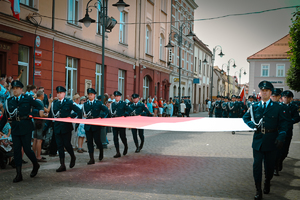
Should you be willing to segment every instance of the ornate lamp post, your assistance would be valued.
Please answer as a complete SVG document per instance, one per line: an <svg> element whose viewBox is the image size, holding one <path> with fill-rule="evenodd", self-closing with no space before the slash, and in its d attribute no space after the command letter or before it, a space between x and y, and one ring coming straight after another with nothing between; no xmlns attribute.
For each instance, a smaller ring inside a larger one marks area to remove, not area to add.
<svg viewBox="0 0 300 200"><path fill-rule="evenodd" d="M182 42L183 38L182 36L183 28L186 27L190 30L189 31L188 35L186 35L187 37L192 38L195 36L196 36L192 31L192 27L190 22L184 22L180 25L179 30L179 34L176 34L177 36L177 42L179 49L179 88L178 86L179 92L179 102L181 99L181 67L182 61L181 54ZM173 32L172 31L169 35L169 41L167 45L165 47L169 49L172 49L174 47L171 43L171 36ZM181 117L181 113L179 111L178 117ZM175 35L173 36L176 37Z"/></svg>
<svg viewBox="0 0 300 200"><path fill-rule="evenodd" d="M104 95L104 71L105 51L105 32L111 32L113 27L117 24L117 21L112 17L107 17L108 0L95 0L96 2L92 5L88 5L94 0L89 0L86 7L86 13L84 18L78 21L85 25L85 27L89 27L91 23L95 23L96 21L94 19L90 18L88 13L92 11L92 8L96 8L99 12L100 16L102 20L101 24L102 26L102 60L101 73L102 71L101 80L101 96L103 101ZM112 6L116 6L121 13L124 9L124 8L130 6L123 1L124 0L120 0ZM96 22L98 23L100 23L101 22Z"/></svg>
<svg viewBox="0 0 300 200"><path fill-rule="evenodd" d="M235 68L236 68L235 61L232 57L231 59L229 59L227 66L227 73L228 77L227 75L228 79L228 91L227 95L229 98L230 94L229 87L230 83L229 78L230 65L233 61L233 63L232 67Z"/></svg>

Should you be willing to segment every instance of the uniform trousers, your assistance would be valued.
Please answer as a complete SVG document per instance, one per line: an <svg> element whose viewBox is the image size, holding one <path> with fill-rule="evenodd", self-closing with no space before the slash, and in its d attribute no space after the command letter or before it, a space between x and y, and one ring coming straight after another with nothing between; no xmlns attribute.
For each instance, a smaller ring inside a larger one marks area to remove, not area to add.
<svg viewBox="0 0 300 200"><path fill-rule="evenodd" d="M259 182L259 184L262 180L262 162L264 162L265 175L265 179L270 180L273 178L274 168L276 157L276 150L272 151L258 151L254 149L253 150L253 155L254 159L253 168L253 174L255 182Z"/></svg>
<svg viewBox="0 0 300 200"><path fill-rule="evenodd" d="M71 144L71 132L70 132L62 134L60 132L59 134L55 133L56 134L55 137L60 158L65 158L64 148L65 148L72 158L74 155L74 153L73 148Z"/></svg>
<svg viewBox="0 0 300 200"><path fill-rule="evenodd" d="M280 159L282 161L286 158L289 152L289 149L292 138L292 135L291 134L287 134L287 135L284 142L282 147L279 151Z"/></svg>
<svg viewBox="0 0 300 200"><path fill-rule="evenodd" d="M140 140L142 141L140 142L144 142L144 129L131 129L134 141L135 144L138 144L137 132L138 132Z"/></svg>
<svg viewBox="0 0 300 200"><path fill-rule="evenodd" d="M57 153L57 149L58 151L57 146L55 135L52 130L52 137L49 147L49 154L56 155Z"/></svg>
<svg viewBox="0 0 300 200"><path fill-rule="evenodd" d="M12 134L12 138L14 150L14 156L15 164L18 168L18 166L22 166L22 146L26 155L31 161L32 163L36 163L37 161L36 157L32 149L31 148L31 140L32 136L31 132L24 135L18 135Z"/></svg>
<svg viewBox="0 0 300 200"><path fill-rule="evenodd" d="M126 130L126 128L121 128L113 127L113 136L114 144L116 148L119 148L119 140L118 135L120 135L121 140L124 145L127 145Z"/></svg>
<svg viewBox="0 0 300 200"><path fill-rule="evenodd" d="M187 108L186 107L185 112L186 117L189 117L190 109L191 108Z"/></svg>
<svg viewBox="0 0 300 200"><path fill-rule="evenodd" d="M178 107L176 106L174 106L174 110L173 114L174 116L177 115L178 111Z"/></svg>
<svg viewBox="0 0 300 200"><path fill-rule="evenodd" d="M94 152L94 140L96 144L100 151L103 151L103 148L101 140L101 130L100 132L98 131L94 131L88 130L90 131L85 131L86 136L87 140L88 152L91 154L95 153Z"/></svg>

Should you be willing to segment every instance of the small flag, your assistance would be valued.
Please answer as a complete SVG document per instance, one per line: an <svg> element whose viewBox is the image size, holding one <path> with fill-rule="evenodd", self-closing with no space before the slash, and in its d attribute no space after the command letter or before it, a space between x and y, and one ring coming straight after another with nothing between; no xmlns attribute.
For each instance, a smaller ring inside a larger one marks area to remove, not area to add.
<svg viewBox="0 0 300 200"><path fill-rule="evenodd" d="M244 86L241 91L239 97L240 95L240 101L242 101L245 105L246 100L245 95L245 91Z"/></svg>
<svg viewBox="0 0 300 200"><path fill-rule="evenodd" d="M16 19L20 20L19 16L20 10L20 0L10 0L11 4L11 7L13 15Z"/></svg>

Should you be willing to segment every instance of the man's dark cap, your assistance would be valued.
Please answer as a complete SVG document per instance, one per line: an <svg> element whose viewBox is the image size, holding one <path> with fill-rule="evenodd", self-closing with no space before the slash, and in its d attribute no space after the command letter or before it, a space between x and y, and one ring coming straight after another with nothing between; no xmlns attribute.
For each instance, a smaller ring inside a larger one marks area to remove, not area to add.
<svg viewBox="0 0 300 200"><path fill-rule="evenodd" d="M62 92L66 92L66 89L62 86L57 86L56 89L57 93Z"/></svg>
<svg viewBox="0 0 300 200"><path fill-rule="evenodd" d="M87 94L91 93L96 94L98 93L94 90L96 89L90 88L87 89Z"/></svg>
<svg viewBox="0 0 300 200"><path fill-rule="evenodd" d="M237 98L237 96L236 95L232 95L231 98L232 99L233 98Z"/></svg>
<svg viewBox="0 0 300 200"><path fill-rule="evenodd" d="M292 97L293 99L294 95L293 94L290 90L286 90L282 92L281 95L281 96Z"/></svg>
<svg viewBox="0 0 300 200"><path fill-rule="evenodd" d="M187 96L187 98L190 98L190 96Z"/></svg>
<svg viewBox="0 0 300 200"><path fill-rule="evenodd" d="M12 80L11 86L14 87L18 87L22 88L25 86L18 80L14 80L13 82Z"/></svg>
<svg viewBox="0 0 300 200"><path fill-rule="evenodd" d="M97 96L97 99L100 100L101 100L101 95Z"/></svg>
<svg viewBox="0 0 300 200"><path fill-rule="evenodd" d="M222 96L221 95L217 95L217 98L222 98Z"/></svg>
<svg viewBox="0 0 300 200"><path fill-rule="evenodd" d="M114 96L122 96L122 93L118 91L114 91L113 95L114 93Z"/></svg>
<svg viewBox="0 0 300 200"><path fill-rule="evenodd" d="M225 96L224 99L228 99L228 96Z"/></svg>
<svg viewBox="0 0 300 200"><path fill-rule="evenodd" d="M272 83L268 81L264 80L265 81L261 81L258 85L259 88L262 89L268 89L272 91L274 87Z"/></svg>
<svg viewBox="0 0 300 200"><path fill-rule="evenodd" d="M254 100L254 98L251 94L250 96L249 94L248 99L253 98Z"/></svg>
<svg viewBox="0 0 300 200"><path fill-rule="evenodd" d="M281 90L278 88L273 88L272 93L272 95L278 96L281 95Z"/></svg>
<svg viewBox="0 0 300 200"><path fill-rule="evenodd" d="M139 98L139 95L135 93L133 95L132 93L132 98Z"/></svg>

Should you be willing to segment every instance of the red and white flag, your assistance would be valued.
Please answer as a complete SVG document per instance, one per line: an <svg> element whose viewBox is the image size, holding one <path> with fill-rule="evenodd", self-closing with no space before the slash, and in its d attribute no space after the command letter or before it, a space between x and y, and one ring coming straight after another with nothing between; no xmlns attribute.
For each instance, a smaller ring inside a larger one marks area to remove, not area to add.
<svg viewBox="0 0 300 200"><path fill-rule="evenodd" d="M240 132L244 132L255 131L248 127L241 118L212 118L200 117L178 118L174 117L170 118L158 117L131 116L129 117L122 117L110 118L100 119L102 118L94 119L82 119L60 118L35 118L55 121L86 124L93 125L114 127L131 128L151 130L177 131L184 132L233 132L231 131Z"/></svg>
<svg viewBox="0 0 300 200"><path fill-rule="evenodd" d="M242 101L245 105L246 100L245 93L245 88L243 87L241 91L239 97L240 95L240 101Z"/></svg>
<svg viewBox="0 0 300 200"><path fill-rule="evenodd" d="M11 4L11 7L13 15L16 19L20 20L19 16L20 10L20 0L10 0Z"/></svg>

